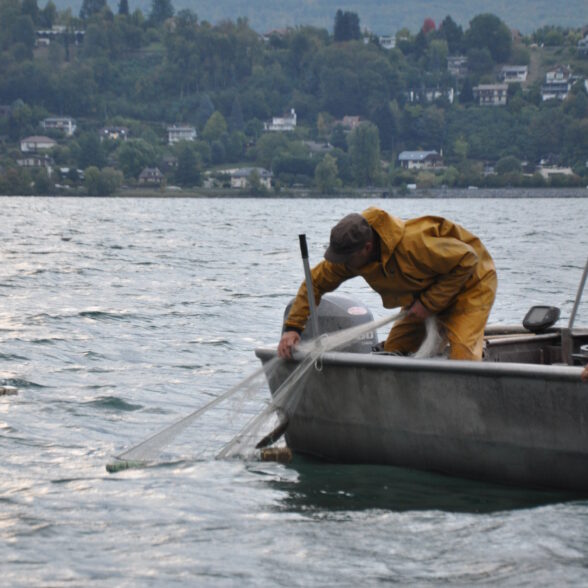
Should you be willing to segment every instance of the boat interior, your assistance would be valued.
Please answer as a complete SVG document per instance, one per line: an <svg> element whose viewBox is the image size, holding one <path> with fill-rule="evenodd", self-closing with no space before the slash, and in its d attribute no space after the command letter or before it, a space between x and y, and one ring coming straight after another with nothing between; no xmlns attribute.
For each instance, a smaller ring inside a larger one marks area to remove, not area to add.
<svg viewBox="0 0 588 588"><path fill-rule="evenodd" d="M552 307L535 306L531 308L525 317L521 326L505 326L495 325L487 327L485 331L484 362L510 362L546 365L562 365L583 366L588 364L588 328L557 328L553 325L559 318L559 309Z"/></svg>

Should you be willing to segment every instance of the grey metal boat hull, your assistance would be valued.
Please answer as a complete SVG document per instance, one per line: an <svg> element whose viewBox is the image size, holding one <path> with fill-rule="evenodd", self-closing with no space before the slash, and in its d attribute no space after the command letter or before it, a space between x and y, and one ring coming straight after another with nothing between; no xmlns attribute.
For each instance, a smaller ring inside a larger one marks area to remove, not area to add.
<svg viewBox="0 0 588 588"><path fill-rule="evenodd" d="M580 381L581 368L568 366L426 360L376 355L333 352L324 354L320 371L312 367L304 384L304 390L293 414L288 415L290 421L286 439L293 451L337 462L388 464L516 485L588 491L588 386ZM272 394L299 363L292 361L283 363L269 381ZM275 357L274 349L259 349L256 353L264 363Z"/></svg>

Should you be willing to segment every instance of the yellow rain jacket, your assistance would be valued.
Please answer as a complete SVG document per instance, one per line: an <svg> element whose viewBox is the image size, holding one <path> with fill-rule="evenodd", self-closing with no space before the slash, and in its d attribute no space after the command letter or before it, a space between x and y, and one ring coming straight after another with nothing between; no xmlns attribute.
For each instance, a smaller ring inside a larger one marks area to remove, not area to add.
<svg viewBox="0 0 588 588"><path fill-rule="evenodd" d="M324 260L312 269L313 287L317 306L323 294L335 290L343 281L361 275L381 297L384 308L407 307L417 299L431 312L435 314L451 346L450 357L454 359L482 359L483 331L495 297L497 282L493 260L479 239L459 225L440 217L428 216L405 221L393 216L373 206L362 213L380 239L380 260L369 263L358 270L352 270L344 264L337 264ZM386 351L415 352L426 335L423 323L413 317L408 317L394 324L385 345ZM303 281L285 323L285 327L303 330L309 315L306 286Z"/></svg>

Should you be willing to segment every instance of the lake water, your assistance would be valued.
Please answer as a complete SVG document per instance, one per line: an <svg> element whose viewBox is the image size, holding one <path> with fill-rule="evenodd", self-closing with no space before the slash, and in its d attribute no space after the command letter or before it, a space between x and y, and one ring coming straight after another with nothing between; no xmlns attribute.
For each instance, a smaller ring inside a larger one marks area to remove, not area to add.
<svg viewBox="0 0 588 588"><path fill-rule="evenodd" d="M265 387L241 407L236 403L208 412L165 449L158 465L109 475L104 467L112 458L224 392L259 367L253 348L278 342L283 311L304 276L298 248L298 233L307 233L311 263L319 262L332 224L345 214L376 204L403 218L435 213L455 220L482 238L496 261L500 283L491 322L520 322L531 304L559 305L567 322L588 252L588 198L364 199L160 199L2 198L0 233L0 385L17 386L19 395L0 397L0 533L2 586L345 586L388 584L407 585L584 586L588 581L588 499L555 493L513 489L393 468L323 464L297 457L288 465L236 459L216 460L214 456L256 410L264 408L268 393ZM375 294L357 280L340 289L365 301L377 318L386 316ZM588 303L580 308L579 324L588 324Z"/></svg>

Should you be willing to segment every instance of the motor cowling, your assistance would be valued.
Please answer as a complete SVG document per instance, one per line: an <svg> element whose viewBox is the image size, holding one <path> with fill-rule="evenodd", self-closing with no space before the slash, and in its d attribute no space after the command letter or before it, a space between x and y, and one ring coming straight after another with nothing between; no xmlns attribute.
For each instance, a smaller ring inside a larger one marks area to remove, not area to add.
<svg viewBox="0 0 588 588"><path fill-rule="evenodd" d="M371 322L374 318L370 310L363 304L345 295L330 293L323 295L317 309L319 330L321 334L329 333ZM341 351L360 353L370 353L377 342L377 331L370 331L339 350ZM309 319L306 327L301 336L302 341L309 341L312 337L312 330ZM294 300L293 298L286 307L284 315L284 321L289 313Z"/></svg>

